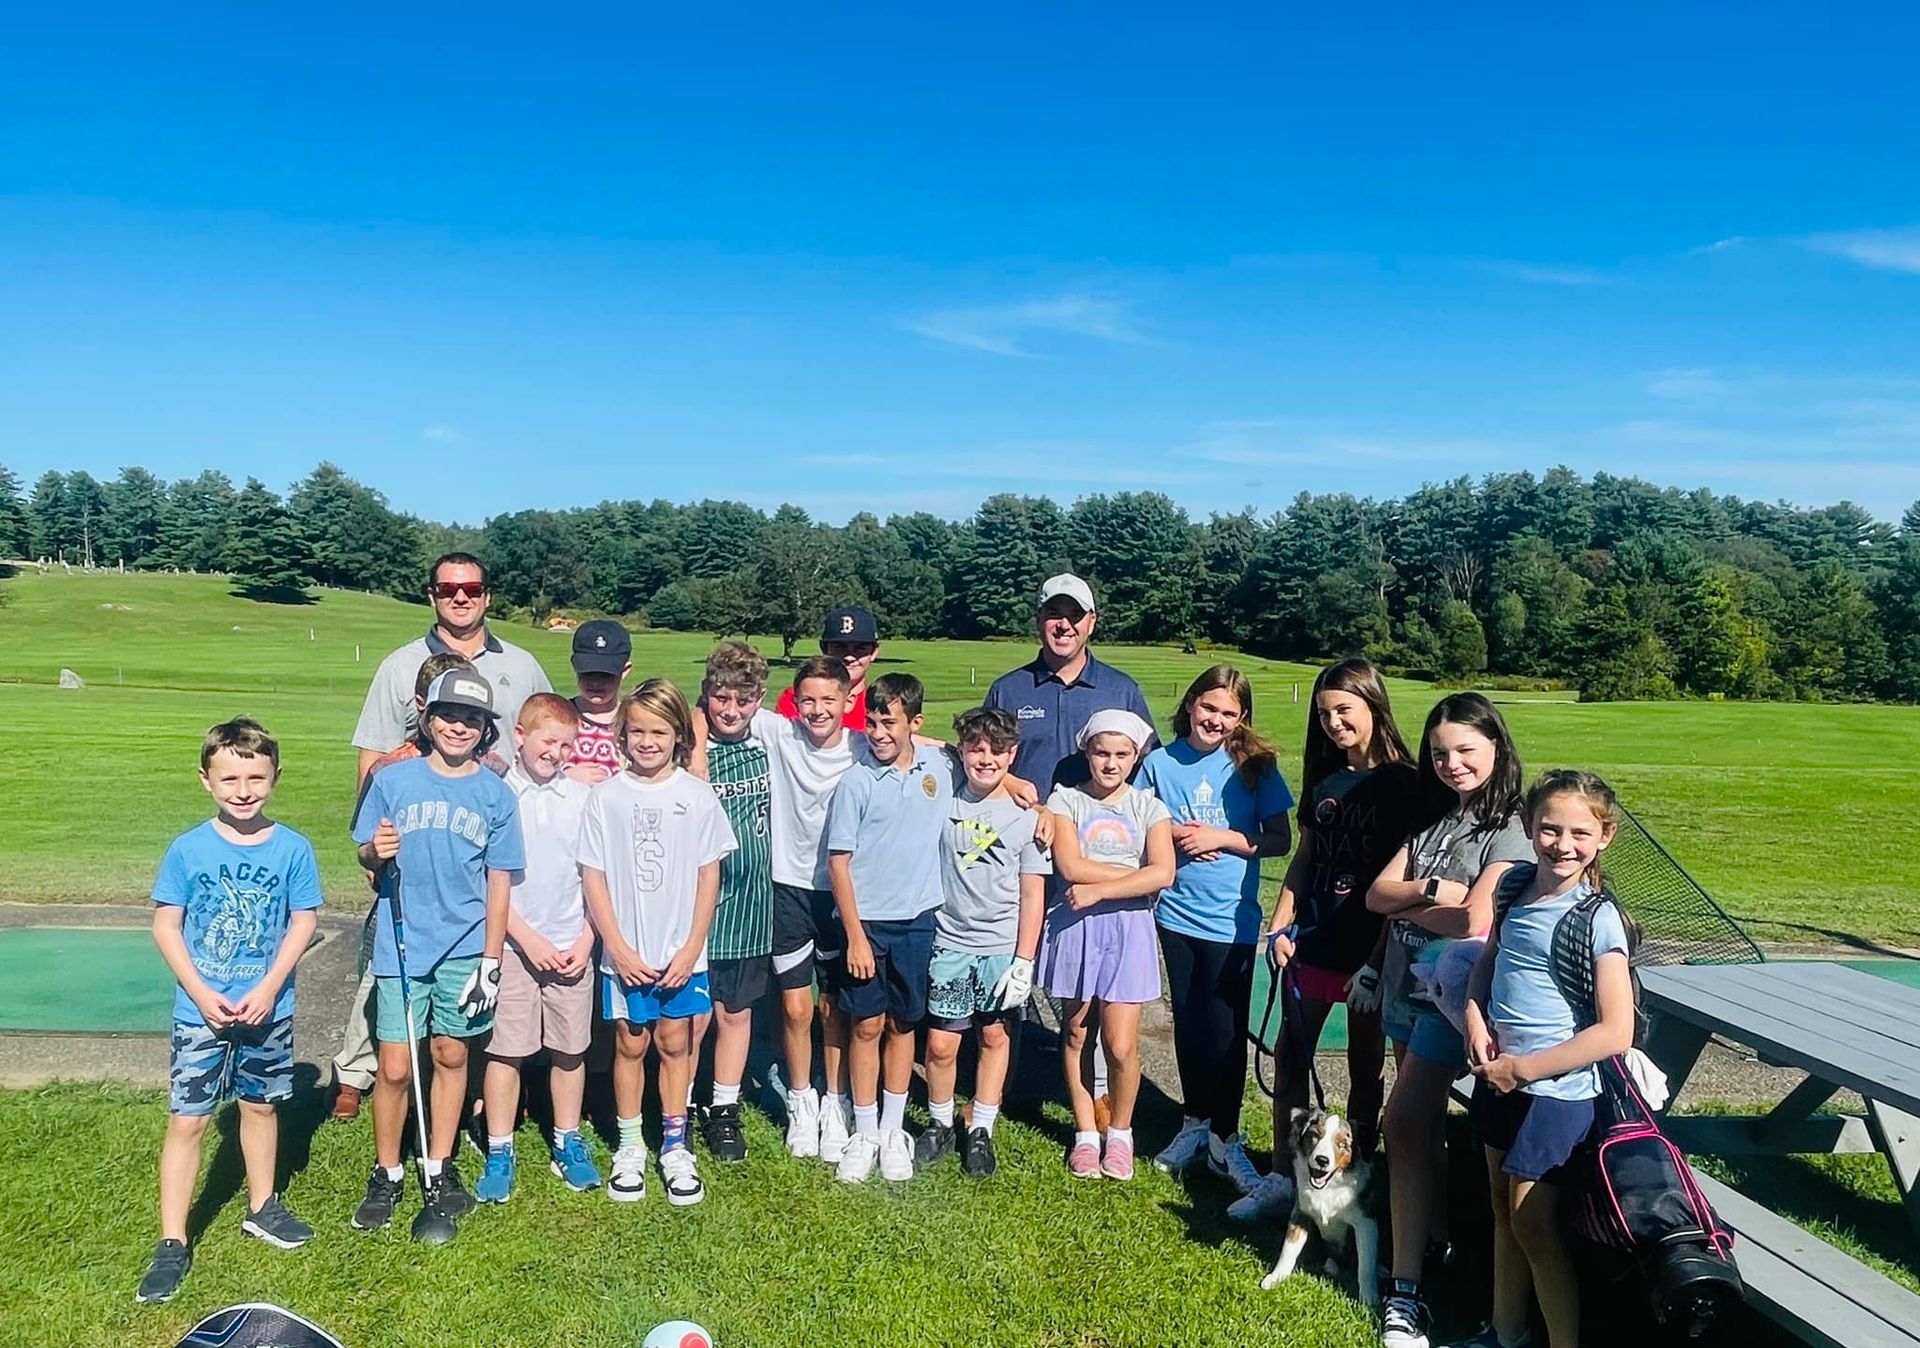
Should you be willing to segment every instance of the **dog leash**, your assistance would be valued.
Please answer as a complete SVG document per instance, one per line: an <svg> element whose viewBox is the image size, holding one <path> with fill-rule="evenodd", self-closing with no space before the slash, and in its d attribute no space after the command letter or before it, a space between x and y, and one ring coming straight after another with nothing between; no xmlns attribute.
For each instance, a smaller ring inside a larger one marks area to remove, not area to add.
<svg viewBox="0 0 1920 1348"><path fill-rule="evenodd" d="M1272 1063L1278 1055L1267 1047L1272 1028L1272 1016L1284 998L1287 1004L1282 1017L1282 1030L1304 1063L1318 1108L1325 1109L1325 1093L1310 1046L1306 1042L1304 1003L1291 962L1279 972L1280 988L1278 995L1269 995L1258 1034L1254 1036L1256 1056L1256 1083L1268 1098L1275 1098L1278 1082L1262 1072L1262 1065ZM1298 925L1284 928L1268 937L1269 946L1274 936L1284 935L1298 943ZM1266 1073L1271 1074L1273 1069L1269 1066Z"/></svg>

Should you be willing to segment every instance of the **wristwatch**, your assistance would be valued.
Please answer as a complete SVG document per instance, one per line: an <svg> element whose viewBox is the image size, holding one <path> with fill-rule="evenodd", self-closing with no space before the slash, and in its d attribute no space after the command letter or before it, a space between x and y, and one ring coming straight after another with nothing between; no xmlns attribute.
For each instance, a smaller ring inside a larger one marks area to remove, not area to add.
<svg viewBox="0 0 1920 1348"><path fill-rule="evenodd" d="M1422 893L1423 901L1430 905L1437 902L1440 882L1440 877L1432 876L1426 880Z"/></svg>

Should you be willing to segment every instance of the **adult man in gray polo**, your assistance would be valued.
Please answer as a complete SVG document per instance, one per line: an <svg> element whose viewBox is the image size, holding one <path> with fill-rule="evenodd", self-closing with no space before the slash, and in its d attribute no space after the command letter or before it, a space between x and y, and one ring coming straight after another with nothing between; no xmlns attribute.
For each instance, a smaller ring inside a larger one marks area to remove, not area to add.
<svg viewBox="0 0 1920 1348"><path fill-rule="evenodd" d="M432 654L454 652L468 659L491 687L502 728L514 726L522 703L534 693L552 691L551 682L532 654L493 635L484 621L490 598L484 563L470 553L452 552L439 557L430 569L425 595L435 611L435 621L422 636L390 653L376 671L352 739L359 752L356 787L376 759L404 743L415 729L414 683L421 663Z"/></svg>
<svg viewBox="0 0 1920 1348"><path fill-rule="evenodd" d="M432 655L452 652L466 658L491 686L502 727L512 727L527 696L552 690L548 676L530 653L495 637L484 622L490 596L484 564L470 553L454 552L440 556L431 566L425 593L436 617L424 635L390 653L379 665L367 694L352 740L358 751L355 791L361 790L374 763L414 735L418 715L413 693L421 664ZM341 1122L358 1117L363 1095L373 1087L377 1065L371 1023L373 980L370 970L363 976L343 1029L341 1049L332 1061L337 1089L330 1117Z"/></svg>

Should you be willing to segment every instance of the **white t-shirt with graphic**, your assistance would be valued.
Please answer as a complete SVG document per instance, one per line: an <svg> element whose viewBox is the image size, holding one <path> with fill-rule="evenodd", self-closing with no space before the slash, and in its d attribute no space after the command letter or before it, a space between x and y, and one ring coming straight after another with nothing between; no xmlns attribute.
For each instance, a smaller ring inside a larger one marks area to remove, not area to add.
<svg viewBox="0 0 1920 1348"><path fill-rule="evenodd" d="M710 785L680 769L661 782L646 783L625 772L591 789L580 835L579 864L604 873L613 909L623 939L653 968L664 968L691 937L700 867L734 852L738 843L723 808ZM618 972L603 950L600 969L608 974ZM708 968L704 945L692 972Z"/></svg>
<svg viewBox="0 0 1920 1348"><path fill-rule="evenodd" d="M771 793L771 867L774 883L824 891L830 888L825 837L828 809L836 788L865 742L862 734L844 731L838 744L822 750L813 745L803 724L763 708L754 714L750 733L767 750Z"/></svg>

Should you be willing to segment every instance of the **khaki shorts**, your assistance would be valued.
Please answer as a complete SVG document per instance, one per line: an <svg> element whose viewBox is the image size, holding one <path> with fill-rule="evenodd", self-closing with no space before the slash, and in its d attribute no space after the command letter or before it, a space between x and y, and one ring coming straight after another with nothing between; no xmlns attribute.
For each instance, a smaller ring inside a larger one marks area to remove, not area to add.
<svg viewBox="0 0 1920 1348"><path fill-rule="evenodd" d="M487 1052L496 1057L521 1058L545 1049L569 1055L585 1054L591 1035L595 971L591 968L570 980L534 968L519 951L510 946L503 953L499 997L495 1012L493 1037Z"/></svg>

